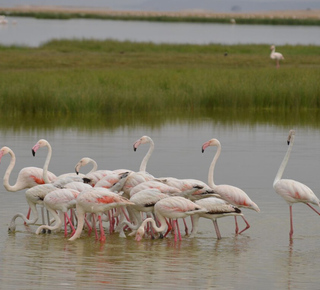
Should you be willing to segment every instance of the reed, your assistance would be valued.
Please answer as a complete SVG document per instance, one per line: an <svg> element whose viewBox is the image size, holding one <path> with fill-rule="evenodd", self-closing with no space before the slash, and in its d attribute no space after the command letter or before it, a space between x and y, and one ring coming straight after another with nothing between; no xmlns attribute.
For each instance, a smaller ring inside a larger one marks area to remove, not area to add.
<svg viewBox="0 0 320 290"><path fill-rule="evenodd" d="M286 58L279 70L275 69L275 63L269 59L269 47L264 45L241 45L233 46L211 45L158 45L147 43L140 43L109 41L53 41L38 48L8 47L0 47L3 60L0 64L1 81L0 86L0 113L18 116L47 117L75 116L79 119L83 116L105 115L118 117L141 114L164 115L185 113L194 114L226 109L247 110L320 110L320 89L319 74L320 62L319 47L311 46L285 46L277 48ZM229 56L223 56L227 50Z"/></svg>

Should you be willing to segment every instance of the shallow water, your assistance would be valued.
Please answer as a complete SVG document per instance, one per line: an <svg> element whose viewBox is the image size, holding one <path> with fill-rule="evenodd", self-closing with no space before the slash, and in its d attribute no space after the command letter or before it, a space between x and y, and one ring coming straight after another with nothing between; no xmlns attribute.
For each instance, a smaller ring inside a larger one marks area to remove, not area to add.
<svg viewBox="0 0 320 290"><path fill-rule="evenodd" d="M300 289L318 289L320 279L318 274L320 269L319 258L320 221L318 216L305 205L297 204L293 206L294 222L294 240L289 242L289 210L285 202L273 191L272 183L287 148L286 141L289 128L261 125L246 126L235 123L231 125L218 125L206 120L195 125L185 124L167 124L155 129L147 126L131 128L123 127L111 130L54 129L1 131L1 146L8 146L16 152L17 162L10 180L14 184L19 170L26 166L42 167L47 153L45 149L38 151L36 157L32 157L31 148L41 137L47 139L53 147L53 155L49 169L57 174L72 172L80 157L88 156L98 161L99 168L125 168L137 170L148 146L142 144L135 153L131 146L141 135L149 135L154 141L156 147L146 169L155 176L174 176L180 178L194 178L206 181L209 166L215 152L214 148L208 148L202 155L201 144L215 136L222 144L222 152L216 167L215 180L217 184L231 184L242 188L261 209L260 214L250 210L242 210L252 227L243 234L234 236L234 219L230 217L218 220L223 239L217 241L211 221L200 219L200 229L196 238L182 237L183 241L175 243L172 235L162 240L144 239L138 243L131 237L123 239L116 234L108 235L105 244L83 234L76 242L70 242L60 233L34 235L37 226L26 227L18 219L16 232L8 234L7 228L12 216L17 212L27 213L24 191L9 194L1 185L0 192L0 280L2 289L52 289L60 286L66 289L125 289L162 289L166 287L172 289ZM296 137L294 147L284 177L298 180L308 185L319 196L320 181L318 176L320 160L319 152L320 134L318 129L295 125ZM0 176L3 176L9 162L8 156L3 156L0 166ZM240 227L245 225L239 219Z"/></svg>

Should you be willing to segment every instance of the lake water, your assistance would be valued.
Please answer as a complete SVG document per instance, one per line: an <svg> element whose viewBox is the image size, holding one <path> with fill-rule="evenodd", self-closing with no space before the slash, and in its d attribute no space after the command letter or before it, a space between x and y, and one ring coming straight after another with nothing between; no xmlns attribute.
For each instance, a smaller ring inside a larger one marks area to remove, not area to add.
<svg viewBox="0 0 320 290"><path fill-rule="evenodd" d="M119 238L117 234L108 235L105 244L85 235L71 243L60 233L35 235L36 226L25 227L19 220L15 234L7 232L8 223L16 212L28 212L23 190L12 194L0 186L0 284L2 289L54 289L58 287L65 289L231 289L319 289L319 262L320 218L304 204L293 205L294 223L293 241L289 242L289 210L287 204L273 191L272 182L287 149L286 138L291 125L296 129L295 144L284 177L298 180L308 185L319 196L320 133L319 128L299 125L299 119L288 126L238 123L220 124L207 119L196 122L169 122L157 127L145 125L137 126L121 126L111 129L82 129L74 128L40 129L36 127L28 129L1 129L1 147L7 145L16 153L17 161L10 180L13 184L20 169L26 166L42 167L47 153L45 149L40 149L34 158L31 153L32 146L41 138L47 139L53 147L53 155L49 169L57 174L73 172L74 166L82 157L89 156L97 161L100 169L128 168L136 171L149 146L141 145L135 153L131 146L141 135L148 135L155 141L155 149L146 169L155 176L172 176L180 178L194 178L206 181L209 166L216 150L211 147L201 154L201 144L215 136L222 144L222 152L216 167L215 180L217 184L231 184L242 188L261 209L260 213L249 210L242 210L252 227L243 234L234 236L234 219L230 217L219 219L219 223L222 239L217 241L211 221L200 219L200 229L196 238L182 237L183 241L175 243L172 236L159 240L144 239L138 243L131 237ZM7 155L2 158L0 166L0 176L4 175L10 160Z"/></svg>
<svg viewBox="0 0 320 290"><path fill-rule="evenodd" d="M209 43L230 45L237 44L256 44L295 45L299 44L304 45L320 45L320 30L318 27L300 26L246 25L195 23L168 23L136 21L118 21L83 19L59 20L47 20L30 18L12 17L8 17L9 21L9 25L0 25L0 44L5 45L24 45L36 47L53 39L92 39L101 40L112 39L122 41L128 40L130 41L141 42L189 44L211 44ZM16 24L12 24L15 20Z"/></svg>

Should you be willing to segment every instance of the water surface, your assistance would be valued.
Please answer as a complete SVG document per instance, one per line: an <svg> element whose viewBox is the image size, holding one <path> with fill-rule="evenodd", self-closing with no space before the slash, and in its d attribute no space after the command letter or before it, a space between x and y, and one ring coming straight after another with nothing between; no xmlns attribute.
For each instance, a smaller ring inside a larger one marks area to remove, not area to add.
<svg viewBox="0 0 320 290"><path fill-rule="evenodd" d="M261 208L260 214L250 210L242 210L252 227L242 235L234 236L234 219L230 217L218 220L223 239L217 241L211 221L200 219L200 229L197 237L193 239L183 236L183 241L175 243L172 236L162 240L151 240L147 239L137 242L131 237L122 240L117 234L108 235L105 243L98 242L84 234L78 241L70 242L60 233L34 235L37 226L25 227L19 219L16 233L7 234L8 223L15 212L27 212L24 192L10 193L0 186L0 281L3 289L36 289L62 287L66 289L112 289L137 288L160 289L166 288L187 289L298 289L317 289L320 281L319 249L320 229L319 217L305 205L300 204L294 205L294 240L289 242L289 210L285 202L273 192L272 183L287 148L286 139L291 125L296 129L295 144L284 177L298 180L308 185L319 196L320 181L318 176L320 160L319 150L320 136L319 129L299 125L298 121L288 126L279 127L266 125L226 124L217 124L208 119L192 124L184 122L176 123L167 123L155 128L144 125L133 127L122 126L111 130L87 130L72 128L13 130L9 128L1 133L1 147L7 145L16 152L17 162L10 180L14 184L19 170L26 166L42 166L47 153L45 149L38 151L36 157L32 157L31 148L41 137L47 139L53 147L53 155L49 169L57 174L72 172L80 157L89 156L97 161L100 169L126 168L137 170L148 147L141 145L135 153L132 149L132 143L144 134L153 138L156 147L146 169L155 176L172 176L180 178L194 178L206 181L209 166L215 152L214 148L208 148L202 155L201 144L215 136L222 144L222 153L216 167L215 180L217 184L231 184L242 188ZM0 166L0 176L3 176L9 161L8 156L3 156ZM245 226L240 220L240 227Z"/></svg>

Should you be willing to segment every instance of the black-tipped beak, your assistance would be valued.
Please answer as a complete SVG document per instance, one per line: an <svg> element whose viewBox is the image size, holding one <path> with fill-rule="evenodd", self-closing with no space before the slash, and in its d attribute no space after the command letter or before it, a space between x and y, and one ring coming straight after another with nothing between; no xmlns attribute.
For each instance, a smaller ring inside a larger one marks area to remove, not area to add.
<svg viewBox="0 0 320 290"><path fill-rule="evenodd" d="M135 151L138 150L134 147L136 146L133 146L133 150Z"/></svg>
<svg viewBox="0 0 320 290"><path fill-rule="evenodd" d="M75 171L78 176L79 173L76 169Z"/></svg>
<svg viewBox="0 0 320 290"><path fill-rule="evenodd" d="M202 154L204 151L204 149L202 149Z"/></svg>
<svg viewBox="0 0 320 290"><path fill-rule="evenodd" d="M32 155L35 156L35 152L36 153L32 148Z"/></svg>
<svg viewBox="0 0 320 290"><path fill-rule="evenodd" d="M290 145L290 141L287 141L287 145Z"/></svg>

